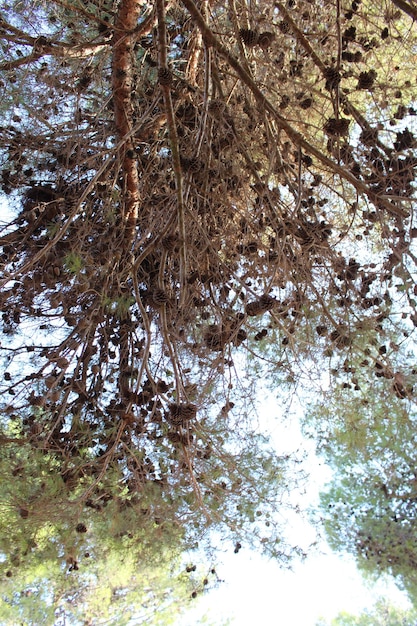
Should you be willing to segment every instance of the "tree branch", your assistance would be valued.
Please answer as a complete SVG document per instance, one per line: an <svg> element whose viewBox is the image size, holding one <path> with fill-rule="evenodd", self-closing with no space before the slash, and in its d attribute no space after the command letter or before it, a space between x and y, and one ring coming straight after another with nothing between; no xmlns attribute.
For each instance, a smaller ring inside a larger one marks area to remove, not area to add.
<svg viewBox="0 0 417 626"><path fill-rule="evenodd" d="M140 5L134 0L123 0L119 6L114 25L115 32L112 42L113 51L112 66L112 80L114 115L118 139L122 142L119 151L119 157L124 178L125 203L122 216L126 227L127 240L131 243L133 237L138 215L138 210L140 198L139 189L139 182L135 150L131 132L133 125L132 118L133 110L131 98L133 79L133 46L135 38L134 32L140 13Z"/></svg>
<svg viewBox="0 0 417 626"><path fill-rule="evenodd" d="M378 207L383 208L393 215L404 218L408 216L408 212L390 203L388 198L375 195L366 184L359 180L348 170L323 154L320 150L310 143L296 130L290 124L285 118L280 115L273 105L266 97L248 73L226 47L221 44L206 23L200 12L192 0L181 0L199 27L206 44L212 46L229 64L235 71L243 83L247 85L260 105L271 115L294 143L311 155L315 157L327 168L332 172L350 183L358 192L366 195L372 203L376 203Z"/></svg>
<svg viewBox="0 0 417 626"><path fill-rule="evenodd" d="M0 29L9 31L22 38L20 45L34 46L32 52L26 56L0 64L0 71L6 71L27 63L33 62L44 56L53 56L59 58L86 58L110 48L111 41L88 41L83 43L75 44L51 41L43 37L33 37L8 24L4 20L0 20ZM150 32L154 23L154 17L151 13L138 26L135 21L134 31L130 34L134 41ZM11 40L15 42L15 38L9 37L5 37Z"/></svg>
<svg viewBox="0 0 417 626"><path fill-rule="evenodd" d="M185 283L187 271L186 236L183 191L183 180L174 110L171 96L170 79L170 71L167 63L166 40L165 13L164 0L156 0L156 7L158 22L158 38L159 70L160 84L163 95L172 155L172 159L176 182L178 226L181 241L180 250L180 284L181 290L180 303L185 296Z"/></svg>
<svg viewBox="0 0 417 626"><path fill-rule="evenodd" d="M392 0L393 4L394 4L399 8L410 16L413 20L417 21L417 7L411 5L403 0Z"/></svg>

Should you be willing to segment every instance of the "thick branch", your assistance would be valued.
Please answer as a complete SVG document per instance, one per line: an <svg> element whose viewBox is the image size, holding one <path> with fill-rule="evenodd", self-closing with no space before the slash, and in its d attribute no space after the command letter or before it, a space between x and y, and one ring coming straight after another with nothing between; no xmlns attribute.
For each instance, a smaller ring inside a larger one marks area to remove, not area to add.
<svg viewBox="0 0 417 626"><path fill-rule="evenodd" d="M36 37L29 34L13 26L0 17L0 36L19 45L28 46L32 46L32 50L28 55L11 60L0 64L0 70L5 71L9 70L24 64L33 62L46 55L51 55L60 58L82 58L90 56L108 48L109 43L101 41L90 41L74 45L70 43L53 41L44 36Z"/></svg>
<svg viewBox="0 0 417 626"><path fill-rule="evenodd" d="M408 3L403 0L392 0L393 4L394 4L403 11L409 15L412 19L417 21L417 7L414 6Z"/></svg>
<svg viewBox="0 0 417 626"><path fill-rule="evenodd" d="M109 47L109 43L100 43L94 44L89 42L82 44L75 45L63 44L48 44L40 46L35 42L34 47L32 51L29 55L12 60L0 64L0 71L5 71L13 69L22 65L32 63L47 55L59 58L84 58L89 57L102 51Z"/></svg>
<svg viewBox="0 0 417 626"><path fill-rule="evenodd" d="M107 41L88 41L83 43L75 44L52 41L44 37L34 37L14 27L0 18L0 31L0 35L5 38L21 45L32 46L34 50L29 54L0 64L0 71L6 71L22 65L34 62L44 56L53 56L57 58L65 58L78 59L89 57L109 48L111 42ZM134 33L130 33L134 41L147 34L151 31L155 21L153 15L149 14L140 25L135 25ZM18 36L20 41L15 41ZM7 33L12 32L13 36Z"/></svg>
<svg viewBox="0 0 417 626"><path fill-rule="evenodd" d="M42 53L37 53L33 52L26 56L22 57L0 64L0 71L8 71L23 65L32 63L36 61L43 56Z"/></svg>
<svg viewBox="0 0 417 626"><path fill-rule="evenodd" d="M139 181L133 141L131 135L133 110L131 96L133 77L133 46L135 37L134 32L140 13L140 5L134 0L123 0L119 7L114 26L115 30L113 40L112 79L114 116L118 140L122 142L119 154L124 180L125 202L123 213L123 217L127 230L128 241L132 240L138 215L139 197Z"/></svg>

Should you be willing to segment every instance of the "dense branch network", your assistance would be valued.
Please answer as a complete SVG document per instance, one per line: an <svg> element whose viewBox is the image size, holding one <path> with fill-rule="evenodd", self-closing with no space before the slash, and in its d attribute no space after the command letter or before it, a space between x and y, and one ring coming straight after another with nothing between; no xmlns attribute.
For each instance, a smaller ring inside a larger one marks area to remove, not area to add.
<svg viewBox="0 0 417 626"><path fill-rule="evenodd" d="M0 22L5 51L0 66L7 74L2 108L6 122L1 127L2 190L15 213L0 234L3 274L1 299L7 375L3 383L5 414L17 420L23 440L58 457L67 483L78 486L80 499L90 503L115 465L132 499L149 483L160 485L166 510L178 489L195 494L200 509L220 511L214 519L233 518L225 501L239 492L239 463L221 444L228 436L245 443L239 412L253 400L253 388L235 378L234 360L244 354L261 357L261 362L287 382L302 379L304 363L321 365L327 357L343 363L364 350L370 368L384 374L408 400L413 387L391 368L390 354L379 354L374 339L396 320L392 302L397 289L403 294L404 323L411 334L416 324L412 206L417 159L413 126L415 102L413 4L395 1L399 14L381 2L293 2L249 5L238 2L101 2L77 3L26 6L20 15L6 11ZM246 492L248 502L257 486L255 478ZM213 397L222 398L217 411L210 403ZM215 447L223 475L213 461Z"/></svg>

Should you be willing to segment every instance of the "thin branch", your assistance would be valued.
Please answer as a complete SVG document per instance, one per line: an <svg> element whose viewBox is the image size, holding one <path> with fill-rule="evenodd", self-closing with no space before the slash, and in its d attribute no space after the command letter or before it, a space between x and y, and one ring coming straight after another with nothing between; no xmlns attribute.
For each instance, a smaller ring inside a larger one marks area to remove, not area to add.
<svg viewBox="0 0 417 626"><path fill-rule="evenodd" d="M326 67L312 47L302 31L298 27L287 10L281 2L277 2L276 5L279 9L285 19L290 25L298 41L309 55L312 60L325 77ZM341 96L339 89L337 89L336 110L336 116L338 113L340 101L342 99L344 106L348 108L349 112L358 124L361 126L362 130L370 132L372 130L370 125L360 112L349 101L346 95ZM338 46L337 69L339 72L341 61L342 43L341 39L340 18L340 2L338 0L337 5L337 11L338 17L337 21L338 41ZM388 149L378 139L377 145L383 149L387 154Z"/></svg>
<svg viewBox="0 0 417 626"><path fill-rule="evenodd" d="M113 161L113 156L111 153L109 156L97 171L93 178L85 188L80 196L71 208L71 212L66 221L58 230L56 235L35 254L29 261L12 273L13 278L17 278L17 276L23 276L54 248L58 241L60 241L68 230L72 223L78 213L79 209L99 179ZM0 287L4 287L11 278L11 275L7 274L4 279L0 281Z"/></svg>
<svg viewBox="0 0 417 626"><path fill-rule="evenodd" d="M97 53L109 47L109 42L99 41L95 42L94 40L77 44L73 44L65 42L56 42L44 36L33 36L13 26L0 17L0 36L13 42L17 45L32 46L33 49L31 53L25 56L0 64L0 71L6 71L27 63L31 63L46 55L51 55L60 58L84 58ZM19 37L19 41L15 40Z"/></svg>
<svg viewBox="0 0 417 626"><path fill-rule="evenodd" d="M45 56L53 56L57 58L63 58L80 59L90 57L104 50L109 49L109 44L105 43L91 44L91 42L74 46L66 46L65 44L53 45L47 45L39 47L35 47L33 51L28 55L24 57L20 57L12 61L8 61L0 64L0 71L7 71L23 65L32 63Z"/></svg>
<svg viewBox="0 0 417 626"><path fill-rule="evenodd" d="M285 20L290 26L297 39L302 45L310 57L323 73L326 69L325 65L320 58L316 53L302 31L298 27L294 20L292 19L291 15L287 10L285 6L280 2L276 2L275 5L278 8Z"/></svg>
<svg viewBox="0 0 417 626"><path fill-rule="evenodd" d="M44 55L41 53L37 53L33 52L26 56L17 58L12 61L5 62L0 65L0 71L9 71L23 65L32 63L38 60Z"/></svg>

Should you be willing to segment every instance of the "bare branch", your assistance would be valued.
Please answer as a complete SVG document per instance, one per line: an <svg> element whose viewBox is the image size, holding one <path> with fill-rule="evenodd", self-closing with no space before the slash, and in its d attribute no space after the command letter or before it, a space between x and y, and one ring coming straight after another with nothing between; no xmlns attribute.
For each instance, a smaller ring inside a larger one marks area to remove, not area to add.
<svg viewBox="0 0 417 626"><path fill-rule="evenodd" d="M416 7L409 3L404 0L392 0L393 4L394 4L403 11L407 14L415 21L417 20L417 7Z"/></svg>
<svg viewBox="0 0 417 626"><path fill-rule="evenodd" d="M180 250L181 278L180 276L181 290L181 301L183 304L185 282L187 270L186 237L182 170L181 166L177 132L170 87L172 80L171 73L167 63L165 16L164 0L157 0L156 4L156 8L158 20L158 42L159 64L159 81L163 94L169 132L172 155L172 160L175 174L177 198L178 226L180 236L182 240Z"/></svg>

